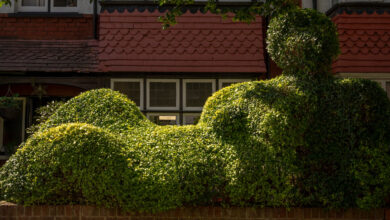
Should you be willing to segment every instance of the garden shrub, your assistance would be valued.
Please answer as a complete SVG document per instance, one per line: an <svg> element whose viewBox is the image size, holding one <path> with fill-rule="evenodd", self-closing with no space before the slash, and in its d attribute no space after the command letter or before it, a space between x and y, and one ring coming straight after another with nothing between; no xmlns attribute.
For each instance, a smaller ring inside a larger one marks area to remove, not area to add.
<svg viewBox="0 0 390 220"><path fill-rule="evenodd" d="M24 204L90 204L119 207L125 210L160 211L186 205L211 205L272 206L282 207L297 206L308 206L338 208L358 207L363 208L380 207L385 205L385 199L390 193L390 103L385 93L377 83L360 79L336 79L329 75L330 64L339 52L335 28L328 18L312 10L296 10L276 16L271 20L268 44L270 55L284 70L284 75L271 80L236 84L222 89L207 100L199 122L196 126L157 126L146 119L133 102L117 92L106 89L88 91L70 100L55 111L0 170L0 191L3 199Z"/></svg>
<svg viewBox="0 0 390 220"><path fill-rule="evenodd" d="M314 74L328 74L333 60L337 57L340 52L336 27L326 15L311 9L297 9L287 11L276 16L270 20L269 28L267 31L267 50L272 58L278 66L282 68L285 74L301 75Z"/></svg>
<svg viewBox="0 0 390 220"><path fill-rule="evenodd" d="M64 123L87 123L99 127L108 129L111 131L126 131L138 126L152 125L140 111L134 102L130 100L124 95L109 89L99 89L97 90L91 90L73 98L60 107L41 127L40 130L42 130L60 125Z"/></svg>
<svg viewBox="0 0 390 220"><path fill-rule="evenodd" d="M124 206L121 204L129 202L121 200L125 192L122 187L131 183L125 181L136 177L136 172L131 165L131 161L136 160L135 156L123 151L124 142L116 136L105 130L86 124L73 123L61 125L36 134L29 139L9 160L0 171L0 185L1 193L6 200L28 205L35 204L93 204L111 206Z"/></svg>
<svg viewBox="0 0 390 220"><path fill-rule="evenodd" d="M214 131L222 143L232 144L238 161L228 161L234 164L228 169L231 181L226 189L233 204L276 206L289 206L294 205L334 207L376 207L383 206L385 197L390 193L386 188L390 183L388 167L390 167L390 120L390 105L386 95L377 83L366 80L338 79L325 77L315 78L303 78L295 76L282 76L271 80L238 84L218 91L207 101L199 124Z"/></svg>
<svg viewBox="0 0 390 220"><path fill-rule="evenodd" d="M32 134L38 131L42 123L45 123L50 116L55 113L55 112L60 106L64 104L64 102L62 101L52 101L47 104L36 109L35 111L37 115L35 118L35 123L25 130L27 134Z"/></svg>

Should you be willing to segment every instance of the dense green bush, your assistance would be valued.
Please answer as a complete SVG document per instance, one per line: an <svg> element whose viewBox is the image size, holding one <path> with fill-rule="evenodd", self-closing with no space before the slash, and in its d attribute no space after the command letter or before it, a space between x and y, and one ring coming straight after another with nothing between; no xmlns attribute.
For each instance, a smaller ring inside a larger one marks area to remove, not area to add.
<svg viewBox="0 0 390 220"><path fill-rule="evenodd" d="M146 119L133 102L117 92L106 89L88 91L72 99L60 107L38 129L6 164L0 171L0 194L3 199L24 204L93 204L107 206L117 206L125 210L137 210L158 211L185 205L210 205L214 204L256 206L284 206L360 207L365 208L385 206L385 199L390 193L390 103L384 91L375 83L367 80L349 79L336 79L328 75L329 65L338 52L337 39L334 26L324 16L308 9L278 16L271 21L269 47L271 55L285 70L286 75L270 80L237 84L220 90L207 100L199 123L195 126L157 126Z"/></svg>
<svg viewBox="0 0 390 220"><path fill-rule="evenodd" d="M319 13L315 10L309 9L297 9L295 10L290 10L271 19L267 33L267 49L271 57L279 67L283 69L285 74L300 74L304 75L311 74L328 74L333 60L337 57L340 51L338 38L335 25L332 22L325 14Z"/></svg>
<svg viewBox="0 0 390 220"><path fill-rule="evenodd" d="M223 143L232 144L238 161L230 161L235 169L228 168L231 181L227 189L234 204L285 205L340 207L370 207L384 205L385 196L389 195L388 186L390 182L389 170L390 164L390 105L386 95L377 83L366 80L337 79L322 77L312 77L282 76L272 80L239 84L219 91L207 101L200 122L204 126L214 131Z"/></svg>
<svg viewBox="0 0 390 220"><path fill-rule="evenodd" d="M84 93L70 100L60 107L45 123L41 125L40 130L42 130L60 125L64 123L87 123L98 127L105 128L111 131L126 131L138 126L152 125L140 111L133 101L130 100L124 95L109 89L100 89Z"/></svg>
<svg viewBox="0 0 390 220"><path fill-rule="evenodd" d="M134 177L136 172L129 161L133 155L123 151L124 142L118 137L103 129L86 124L64 124L35 134L9 159L0 172L1 179L0 184L1 193L6 200L25 204L60 204L89 203L110 206L116 206L128 202L121 200L125 192L122 186L128 184L127 180Z"/></svg>

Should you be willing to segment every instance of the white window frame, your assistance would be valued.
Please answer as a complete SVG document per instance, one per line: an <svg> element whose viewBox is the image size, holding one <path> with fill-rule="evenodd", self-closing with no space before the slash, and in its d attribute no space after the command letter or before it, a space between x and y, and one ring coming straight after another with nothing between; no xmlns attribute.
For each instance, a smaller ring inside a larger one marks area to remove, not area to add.
<svg viewBox="0 0 390 220"><path fill-rule="evenodd" d="M48 1L50 0L45 0L45 6L39 7L41 6L22 6L22 0L17 0L19 1L18 4L18 11L23 12L47 12L48 10Z"/></svg>
<svg viewBox="0 0 390 220"><path fill-rule="evenodd" d="M147 79L146 87L147 103L146 108L149 110L179 110L180 108L180 80L178 79ZM150 83L154 83L152 82L158 82L160 83L169 82L167 83L172 82L176 83L176 106L174 107L151 107L150 104Z"/></svg>
<svg viewBox="0 0 390 220"><path fill-rule="evenodd" d="M79 12L80 2L79 0L75 0L77 1L77 6L75 7L54 7L54 0L51 0L51 12Z"/></svg>
<svg viewBox="0 0 390 220"><path fill-rule="evenodd" d="M180 123L180 114L178 113L170 113L158 112L154 112L152 113L148 113L147 112L146 117L151 121L150 117L153 116L176 116L176 125L180 125L181 121Z"/></svg>
<svg viewBox="0 0 390 220"><path fill-rule="evenodd" d="M183 125L194 125L192 124L188 124L186 121L186 116L199 116L200 117L202 113L200 112L198 113L183 113Z"/></svg>
<svg viewBox="0 0 390 220"><path fill-rule="evenodd" d="M219 89L222 89L222 84L225 83L239 83L253 81L250 79L219 79Z"/></svg>
<svg viewBox="0 0 390 220"><path fill-rule="evenodd" d="M187 94L186 93L186 83L212 83L212 92L211 96L216 90L216 80L214 79L183 79L183 110L188 111L202 111L203 107L187 107L186 98Z"/></svg>
<svg viewBox="0 0 390 220"><path fill-rule="evenodd" d="M131 78L113 78L111 79L110 88L113 90L118 91L116 90L115 89L115 82L139 82L140 84L140 106L137 106L141 109L139 110L143 110L144 106L144 81L143 79Z"/></svg>

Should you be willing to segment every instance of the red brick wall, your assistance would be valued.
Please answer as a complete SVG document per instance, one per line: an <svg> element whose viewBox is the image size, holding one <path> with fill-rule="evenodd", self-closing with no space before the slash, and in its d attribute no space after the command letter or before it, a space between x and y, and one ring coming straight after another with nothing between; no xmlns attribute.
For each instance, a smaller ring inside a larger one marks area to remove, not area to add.
<svg viewBox="0 0 390 220"><path fill-rule="evenodd" d="M0 39L9 39L32 40L72 40L93 39L93 19L92 15L85 15L81 17L10 17L6 14L0 16Z"/></svg>
<svg viewBox="0 0 390 220"><path fill-rule="evenodd" d="M229 219L254 220L261 220L265 219L272 220L299 220L308 219L312 220L316 219L321 220L327 219L338 220L344 219L345 220L390 220L390 219L385 217L386 210L382 209L370 210L364 210L352 209L345 211L329 211L313 208L292 208L289 210L282 208L231 208L209 207L185 208L181 208L171 211L156 214L140 213L135 213L131 214L122 212L116 209L109 209L87 206L40 206L28 207L18 206L4 202L0 207L0 220L11 219L24 219L28 220L39 219L51 220L58 219L64 220L79 219L109 220L113 219L134 220L179 220L183 219L192 220L225 220Z"/></svg>

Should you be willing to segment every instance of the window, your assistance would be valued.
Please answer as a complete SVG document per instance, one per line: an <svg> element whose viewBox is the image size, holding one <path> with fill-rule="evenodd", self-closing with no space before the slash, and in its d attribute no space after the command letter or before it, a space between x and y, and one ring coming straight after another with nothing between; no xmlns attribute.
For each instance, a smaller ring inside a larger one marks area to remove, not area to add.
<svg viewBox="0 0 390 220"><path fill-rule="evenodd" d="M2 128L0 128L2 140L0 143L1 148L0 149L0 154L9 155L13 153L17 146L21 144L24 140L25 128L25 120L26 98L17 98L17 105L13 107L5 108L0 108L0 116L2 119Z"/></svg>
<svg viewBox="0 0 390 220"><path fill-rule="evenodd" d="M225 87L229 86L233 84L238 83L249 81L252 81L249 79L220 79L219 82L219 88L221 89Z"/></svg>
<svg viewBox="0 0 390 220"><path fill-rule="evenodd" d="M19 6L18 11L23 12L49 12L49 4L50 6L50 12L77 12L78 10L78 1L76 0L20 0L19 2Z"/></svg>
<svg viewBox="0 0 390 220"><path fill-rule="evenodd" d="M77 0L53 0L53 4L51 6L51 11L54 12L76 12L78 11L78 7Z"/></svg>
<svg viewBox="0 0 390 220"><path fill-rule="evenodd" d="M152 110L179 110L179 80L173 79L147 79L147 109Z"/></svg>
<svg viewBox="0 0 390 220"><path fill-rule="evenodd" d="M46 12L48 9L48 0L19 0L19 8L18 10L22 12Z"/></svg>
<svg viewBox="0 0 390 220"><path fill-rule="evenodd" d="M111 89L118 91L123 94L127 95L128 98L136 103L137 106L141 109L143 109L144 103L143 104L144 97L143 80L141 79L112 79L111 82Z"/></svg>
<svg viewBox="0 0 390 220"><path fill-rule="evenodd" d="M148 113L147 116L148 119L158 125L180 125L179 114L180 113Z"/></svg>
<svg viewBox="0 0 390 220"><path fill-rule="evenodd" d="M158 79L154 78L150 79L131 78L123 79L115 79L115 78L111 80L111 88L126 95L137 104L148 119L157 124L162 125L184 125L197 124L200 118L203 107L206 101L217 89L217 85L224 87L239 82L250 81L250 79L220 79L219 84L216 79Z"/></svg>
<svg viewBox="0 0 390 220"><path fill-rule="evenodd" d="M192 125L197 124L200 118L201 114L199 113L184 113L183 116L183 124L186 125Z"/></svg>
<svg viewBox="0 0 390 220"><path fill-rule="evenodd" d="M215 91L215 80L211 79L186 79L184 80L183 81L183 92L184 90L183 98L184 110L202 110L203 107L208 97L210 97Z"/></svg>

